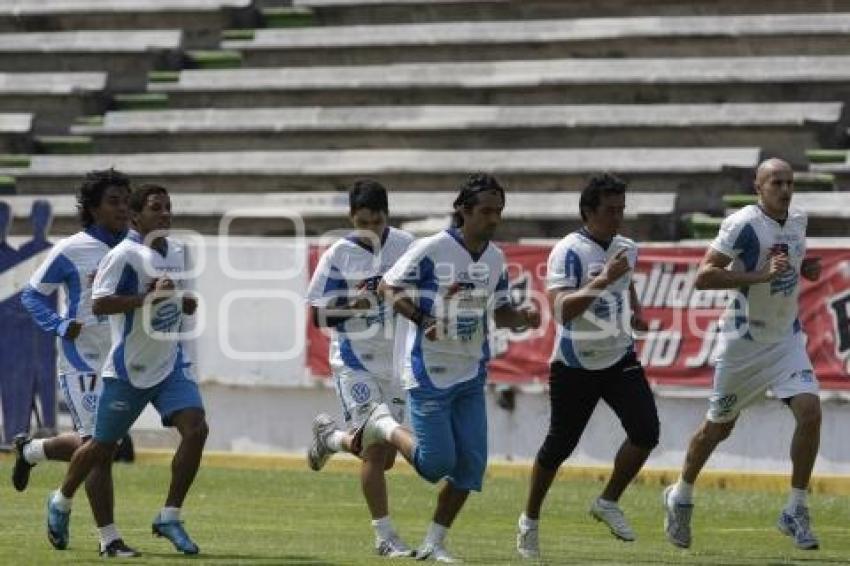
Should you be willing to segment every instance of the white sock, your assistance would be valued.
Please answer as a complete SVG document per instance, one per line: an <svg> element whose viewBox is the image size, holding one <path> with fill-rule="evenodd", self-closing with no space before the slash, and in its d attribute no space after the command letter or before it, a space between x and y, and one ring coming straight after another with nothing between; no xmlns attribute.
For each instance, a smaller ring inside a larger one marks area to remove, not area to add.
<svg viewBox="0 0 850 566"><path fill-rule="evenodd" d="M401 426L394 418L390 417L386 418L382 418L376 422L376 426L381 433L382 436L385 441L390 442L393 433L397 428Z"/></svg>
<svg viewBox="0 0 850 566"><path fill-rule="evenodd" d="M792 488L789 494L789 498L785 510L793 512L799 507L805 507L807 502L807 489L802 489Z"/></svg>
<svg viewBox="0 0 850 566"><path fill-rule="evenodd" d="M390 538L395 532L393 525L389 516L385 516L378 519L373 519L371 523L376 532L377 537L383 540Z"/></svg>
<svg viewBox="0 0 850 566"><path fill-rule="evenodd" d="M35 464L39 462L47 460L44 448L45 439L33 439L23 447L23 458L30 464Z"/></svg>
<svg viewBox="0 0 850 566"><path fill-rule="evenodd" d="M345 437L345 433L339 430L335 430L330 433L326 439L325 444L334 452L338 452L342 451L342 441Z"/></svg>
<svg viewBox="0 0 850 566"><path fill-rule="evenodd" d="M597 497L597 503L602 507L611 509L612 508L617 508L619 504L615 501L613 501L607 500L601 497Z"/></svg>
<svg viewBox="0 0 850 566"><path fill-rule="evenodd" d="M180 515L181 509L178 507L166 507L161 508L160 515L160 519L164 522L175 522L180 520Z"/></svg>
<svg viewBox="0 0 850 566"><path fill-rule="evenodd" d="M688 504L692 502L694 485L686 482L680 477L674 488L672 494L674 500L680 503Z"/></svg>
<svg viewBox="0 0 850 566"><path fill-rule="evenodd" d="M539 519L529 519L524 511L520 516L519 523L520 529L524 531L533 530L538 528L539 523Z"/></svg>
<svg viewBox="0 0 850 566"><path fill-rule="evenodd" d="M431 521L425 539L426 544L441 544L445 538L448 528Z"/></svg>
<svg viewBox="0 0 850 566"><path fill-rule="evenodd" d="M102 527L98 527L98 530L102 547L103 548L107 547L113 541L121 538L120 534L115 524L113 523Z"/></svg>
<svg viewBox="0 0 850 566"><path fill-rule="evenodd" d="M53 505L59 509L64 512L70 512L72 505L72 498L67 498L62 494L61 489L57 489L52 496L52 501Z"/></svg>

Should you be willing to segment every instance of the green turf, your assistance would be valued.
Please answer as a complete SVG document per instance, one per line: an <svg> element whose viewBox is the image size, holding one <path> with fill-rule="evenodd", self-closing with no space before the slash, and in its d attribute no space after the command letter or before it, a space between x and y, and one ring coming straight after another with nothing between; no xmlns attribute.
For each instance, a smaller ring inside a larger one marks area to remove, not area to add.
<svg viewBox="0 0 850 566"><path fill-rule="evenodd" d="M541 530L542 549L549 564L708 564L745 565L837 563L850 564L850 497L817 495L812 501L813 521L824 548L819 551L799 551L773 527L777 512L784 502L783 494L702 489L697 491L694 547L687 551L675 549L665 541L661 529L660 486L638 485L629 490L621 502L638 535L637 543L619 543L585 513L589 503L602 487L595 481L560 481L555 484L545 507ZM374 564L371 530L355 474L331 469L321 472L202 468L183 513L187 528L202 548L202 555L186 564ZM51 463L35 468L28 492L18 495L7 482L0 493L0 564L86 564L96 560L96 542L89 511L81 492L72 515L70 549L60 552L51 549L44 534L44 500L49 489L57 485L65 466ZM493 477L486 480L484 493L473 495L449 535L448 546L468 564L506 564L514 562L514 526L525 495L527 480L523 477ZM150 521L164 497L169 471L165 465L116 465L117 522L127 541L145 554L129 564L176 564L180 558L165 540L150 538ZM434 502L435 488L409 473L390 473L391 512L403 537L412 545L421 541ZM11 459L0 459L0 474L5 480L10 472Z"/></svg>

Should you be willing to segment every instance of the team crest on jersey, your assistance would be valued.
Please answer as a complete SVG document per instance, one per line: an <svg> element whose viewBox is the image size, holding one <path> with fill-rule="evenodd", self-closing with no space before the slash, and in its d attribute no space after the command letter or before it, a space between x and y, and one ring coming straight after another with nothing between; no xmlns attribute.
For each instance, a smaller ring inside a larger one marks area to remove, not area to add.
<svg viewBox="0 0 850 566"><path fill-rule="evenodd" d="M91 393L86 393L82 395L81 403L84 409L88 412L92 413L96 412L98 400L98 395Z"/></svg>
<svg viewBox="0 0 850 566"><path fill-rule="evenodd" d="M350 390L352 398L357 404L361 404L366 402L370 399L371 395L370 387L367 383L363 382L357 382L351 386Z"/></svg>

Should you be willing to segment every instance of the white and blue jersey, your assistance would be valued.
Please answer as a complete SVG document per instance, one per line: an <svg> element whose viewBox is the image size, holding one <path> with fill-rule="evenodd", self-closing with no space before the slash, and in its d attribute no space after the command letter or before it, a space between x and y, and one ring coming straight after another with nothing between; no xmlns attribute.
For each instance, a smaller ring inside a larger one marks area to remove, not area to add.
<svg viewBox="0 0 850 566"><path fill-rule="evenodd" d="M405 351L403 381L406 388L444 389L463 382L474 380L484 381L486 377L486 365L490 357L488 322L492 311L510 303L504 253L491 241L480 255L470 252L464 244L459 230L451 229L417 241L383 277L388 285L415 291L417 307L423 312L437 318L449 336L433 341L426 339L421 328L410 325Z"/></svg>
<svg viewBox="0 0 850 566"><path fill-rule="evenodd" d="M22 296L22 302L38 325L44 330L60 337L58 364L59 374L89 373L99 374L110 349L111 337L107 318L94 316L91 309L92 285L100 262L106 254L124 238L124 233L115 235L93 224L84 230L60 241L50 249L46 259L32 277ZM65 301L61 314L54 310L48 297L61 287L65 291ZM70 323L75 320L82 324L79 336L74 340L64 338Z"/></svg>
<svg viewBox="0 0 850 566"><path fill-rule="evenodd" d="M168 339L169 333L180 333L182 318L182 300L176 296L151 305L149 311L144 308L109 316L112 336L112 347L103 370L104 377L116 378L128 381L136 388L151 388L164 380L172 371L185 365L182 358L182 349L178 338ZM126 239L106 255L99 268L94 283L92 299L114 295L135 295L147 293L154 280L166 276L173 280L177 291L184 287L185 262L183 245L173 239L166 237L166 249L164 254L143 244L137 232L131 230ZM142 319L149 312L149 319Z"/></svg>
<svg viewBox="0 0 850 566"><path fill-rule="evenodd" d="M607 244L596 241L584 228L566 236L555 245L548 258L546 281L547 290L579 290L601 273L608 260L624 248L631 269L619 279L611 284L589 306L585 312L564 324L557 324L557 331L551 361L559 361L569 367L593 370L601 370L615 365L625 354L633 349L633 340L630 327L631 309L630 296L631 274L636 264L638 252L635 242L618 234Z"/></svg>
<svg viewBox="0 0 850 566"><path fill-rule="evenodd" d="M751 285L741 289L739 294L731 300L721 320L721 327L728 333L740 333L744 338L763 343L779 342L789 335L801 331L798 315L799 275L806 248L805 236L808 218L801 210L791 209L785 222L781 224L767 215L758 205L749 205L727 217L722 223L718 235L711 244L712 248L734 260L731 266L732 271L753 272L763 270L774 252L783 251L788 254L790 269L768 282Z"/></svg>
<svg viewBox="0 0 850 566"><path fill-rule="evenodd" d="M349 303L361 288L375 292L383 276L408 248L414 240L413 236L404 231L389 227L382 234L379 251L375 253L370 246L351 236L340 239L327 249L320 259L307 291L307 302L312 306L322 308L332 308L335 303L344 304ZM395 326L395 318L391 306L382 302L362 316L348 318L335 326L330 345L330 364L336 375L343 370L363 371L386 378L393 377Z"/></svg>

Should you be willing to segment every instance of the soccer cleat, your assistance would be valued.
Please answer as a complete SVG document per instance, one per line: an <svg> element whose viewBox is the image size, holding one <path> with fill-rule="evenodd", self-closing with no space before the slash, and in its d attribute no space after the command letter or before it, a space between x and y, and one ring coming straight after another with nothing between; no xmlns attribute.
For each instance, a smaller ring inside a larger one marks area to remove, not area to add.
<svg viewBox="0 0 850 566"><path fill-rule="evenodd" d="M537 528L524 528L519 522L516 540L516 548L521 557L525 559L536 559L540 557L539 542L539 532Z"/></svg>
<svg viewBox="0 0 850 566"><path fill-rule="evenodd" d="M815 550L819 548L819 542L811 527L808 508L804 506L797 506L793 513L790 513L784 508L780 515L777 524L778 529L785 535L793 537L795 546L800 549L807 550Z"/></svg>
<svg viewBox="0 0 850 566"><path fill-rule="evenodd" d="M672 494L676 484L667 487L663 493L663 504L665 512L664 528L668 541L679 548L689 548L691 545L691 530L690 526L693 509L693 503L681 503L674 500Z"/></svg>
<svg viewBox="0 0 850 566"><path fill-rule="evenodd" d="M415 559L422 561L427 560L448 563L459 563L462 561L453 557L452 557L442 543L423 543L415 553Z"/></svg>
<svg viewBox="0 0 850 566"><path fill-rule="evenodd" d="M199 554L199 548L190 538L184 528L182 521L162 521L158 514L152 524L152 532L155 536L167 538L174 545L175 549L188 555Z"/></svg>
<svg viewBox="0 0 850 566"><path fill-rule="evenodd" d="M47 532L48 538L53 547L59 550L63 550L67 548L69 541L69 529L70 511L61 511L53 502L54 491L47 497Z"/></svg>
<svg viewBox="0 0 850 566"><path fill-rule="evenodd" d="M32 439L28 438L25 434L19 434L14 437L14 449L16 454L16 458L12 475L12 481L14 488L18 491L24 491L28 484L31 470L35 465L28 462L24 457L24 449L26 445L30 443Z"/></svg>
<svg viewBox="0 0 850 566"><path fill-rule="evenodd" d="M629 542L634 541L636 537L633 531L619 506L615 504L612 506L601 504L599 499L597 498L590 507L589 514L598 521L605 523L609 528L611 533L617 538L623 541Z"/></svg>
<svg viewBox="0 0 850 566"><path fill-rule="evenodd" d="M414 556L413 550L404 543L398 534L394 533L386 538L377 538L375 543L376 553L380 556L391 558L401 558Z"/></svg>
<svg viewBox="0 0 850 566"><path fill-rule="evenodd" d="M351 445L352 452L358 455L373 445L385 441L381 432L377 425L378 422L386 418L393 419L392 415L389 409L383 402L373 407L366 421L359 427L354 432Z"/></svg>
<svg viewBox="0 0 850 566"><path fill-rule="evenodd" d="M141 556L141 553L126 545L123 540L119 538L114 540L104 547L101 542L99 553L101 557L109 557L124 558L137 557Z"/></svg>
<svg viewBox="0 0 850 566"><path fill-rule="evenodd" d="M334 452L328 447L327 442L328 436L338 428L333 418L326 414L322 413L314 418L312 426L312 433L313 437L312 442L307 454L307 459L309 467L315 471L321 470Z"/></svg>

